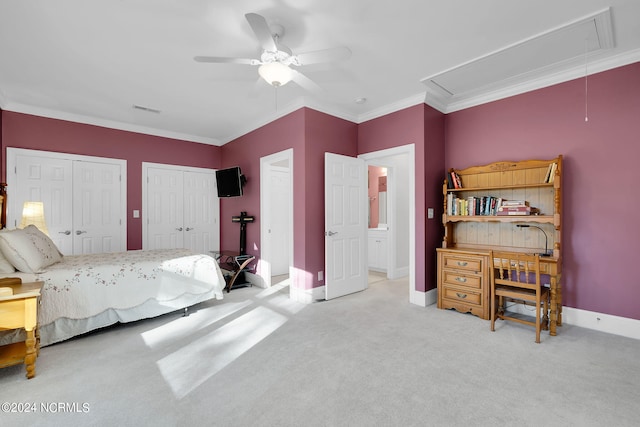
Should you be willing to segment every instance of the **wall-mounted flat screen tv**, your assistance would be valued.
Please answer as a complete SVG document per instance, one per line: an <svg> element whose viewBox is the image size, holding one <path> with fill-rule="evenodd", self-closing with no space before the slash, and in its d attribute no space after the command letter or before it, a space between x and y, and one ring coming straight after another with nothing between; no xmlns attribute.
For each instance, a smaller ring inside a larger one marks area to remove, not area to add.
<svg viewBox="0 0 640 427"><path fill-rule="evenodd" d="M216 177L218 197L238 197L243 195L243 186L246 180L239 167L233 167L225 169L217 170Z"/></svg>

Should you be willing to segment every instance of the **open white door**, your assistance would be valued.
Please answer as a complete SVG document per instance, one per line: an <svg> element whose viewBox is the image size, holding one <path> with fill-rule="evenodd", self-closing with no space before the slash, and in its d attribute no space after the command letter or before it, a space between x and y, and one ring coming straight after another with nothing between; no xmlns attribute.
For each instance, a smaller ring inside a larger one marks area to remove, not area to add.
<svg viewBox="0 0 640 427"><path fill-rule="evenodd" d="M366 289L367 285L367 171L364 160L325 152L325 299L331 299Z"/></svg>

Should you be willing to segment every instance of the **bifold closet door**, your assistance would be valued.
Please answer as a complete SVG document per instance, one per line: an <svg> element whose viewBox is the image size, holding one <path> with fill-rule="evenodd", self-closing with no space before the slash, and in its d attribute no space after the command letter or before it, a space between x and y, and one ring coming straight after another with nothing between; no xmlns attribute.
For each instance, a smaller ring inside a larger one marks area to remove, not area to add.
<svg viewBox="0 0 640 427"><path fill-rule="evenodd" d="M143 213L146 224L146 244L143 249L160 249L187 248L199 253L208 253L219 248L219 203L217 197L214 172L185 171L175 167L146 167L146 209Z"/></svg>
<svg viewBox="0 0 640 427"><path fill-rule="evenodd" d="M184 194L183 202L184 206L183 212L185 233L184 238L185 247L200 253L206 253L219 249L219 227L218 218L219 214L215 176L214 172L197 172L185 171L183 176Z"/></svg>
<svg viewBox="0 0 640 427"><path fill-rule="evenodd" d="M147 210L145 214L147 222L147 244L144 249L168 249L184 247L183 204L183 171L159 168L147 168Z"/></svg>
<svg viewBox="0 0 640 427"><path fill-rule="evenodd" d="M74 228L72 232L74 253L79 254L114 252L124 250L121 245L120 232L123 220L120 216L121 209L120 205L121 195L120 177L121 171L119 165L105 163L78 161L73 161L73 168L74 183L73 188L73 218Z"/></svg>
<svg viewBox="0 0 640 427"><path fill-rule="evenodd" d="M19 227L22 214L22 206L25 201L40 201L44 203L45 218L50 237L64 255L76 255L90 253L115 252L126 250L126 227L122 204L124 200L122 178L125 167L118 163L69 159L58 153L52 153L51 157L28 153L15 155L15 175L9 194L11 210L8 214L11 222L9 228Z"/></svg>
<svg viewBox="0 0 640 427"><path fill-rule="evenodd" d="M20 225L23 204L27 201L43 201L46 224L51 238L62 253L66 255L73 255L73 174L72 161L58 158L41 157L29 155L17 155L16 160L16 188L11 188L8 197L12 198L13 212L8 213L12 223L7 228L15 228Z"/></svg>

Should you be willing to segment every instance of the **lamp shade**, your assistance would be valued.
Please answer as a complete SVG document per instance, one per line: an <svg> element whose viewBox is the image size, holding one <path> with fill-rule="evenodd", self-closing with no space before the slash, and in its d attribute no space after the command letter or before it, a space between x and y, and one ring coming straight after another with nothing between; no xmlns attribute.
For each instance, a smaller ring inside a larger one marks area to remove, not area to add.
<svg viewBox="0 0 640 427"><path fill-rule="evenodd" d="M293 71L287 66L279 62L272 62L261 65L258 70L260 76L271 85L276 87L285 85L287 83L291 80L293 75Z"/></svg>
<svg viewBox="0 0 640 427"><path fill-rule="evenodd" d="M22 219L19 228L24 228L29 225L33 225L48 236L49 235L45 220L44 213L44 206L42 202L32 202L28 201L24 202L22 215Z"/></svg>

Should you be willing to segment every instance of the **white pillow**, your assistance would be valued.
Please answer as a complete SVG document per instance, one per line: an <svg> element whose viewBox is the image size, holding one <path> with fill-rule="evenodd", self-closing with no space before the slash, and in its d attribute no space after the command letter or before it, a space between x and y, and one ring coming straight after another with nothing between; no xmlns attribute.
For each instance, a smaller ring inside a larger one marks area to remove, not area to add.
<svg viewBox="0 0 640 427"><path fill-rule="evenodd" d="M16 271L14 267L4 256L0 250L0 273L12 273Z"/></svg>
<svg viewBox="0 0 640 427"><path fill-rule="evenodd" d="M62 255L50 238L40 231L34 225L30 225L22 229L18 229L0 232L0 250L8 261L19 271L30 273L38 273L42 272L44 268L62 260Z"/></svg>

